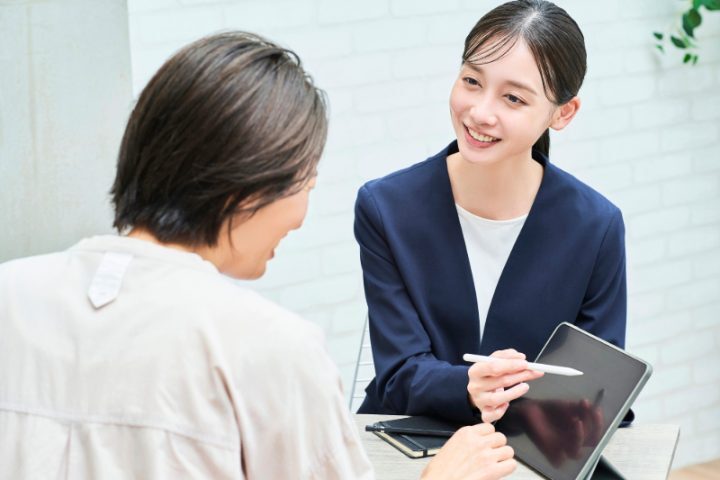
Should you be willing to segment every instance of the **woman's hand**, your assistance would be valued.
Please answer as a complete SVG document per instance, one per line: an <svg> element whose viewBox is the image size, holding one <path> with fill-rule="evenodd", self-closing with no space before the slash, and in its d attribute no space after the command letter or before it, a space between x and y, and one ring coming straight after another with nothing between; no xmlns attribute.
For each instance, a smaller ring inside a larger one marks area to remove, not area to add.
<svg viewBox="0 0 720 480"><path fill-rule="evenodd" d="M491 357L498 359L494 362L476 363L471 366L468 373L469 380L467 389L471 403L480 410L483 422L490 423L496 421L502 417L509 406L509 402L525 394L529 388L527 382L543 376L543 372L529 371L525 355L513 349L509 349L494 352Z"/></svg>
<svg viewBox="0 0 720 480"><path fill-rule="evenodd" d="M506 445L506 438L503 434L494 431L494 426L487 424L480 424L472 426L463 427L454 434L427 466L422 475L421 480L496 480L511 474L517 466L512 448Z"/></svg>

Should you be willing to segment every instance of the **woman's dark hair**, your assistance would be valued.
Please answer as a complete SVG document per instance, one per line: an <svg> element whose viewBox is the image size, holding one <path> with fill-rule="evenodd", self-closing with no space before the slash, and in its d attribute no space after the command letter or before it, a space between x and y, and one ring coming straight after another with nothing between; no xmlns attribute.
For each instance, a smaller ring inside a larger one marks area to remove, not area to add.
<svg viewBox="0 0 720 480"><path fill-rule="evenodd" d="M115 210L114 226L121 232L136 227L146 229L162 242L192 246L216 244L223 223L239 213L251 214L274 200L298 191L314 174L326 140L327 124L325 94L313 85L296 54L253 34L233 31L204 38L181 49L161 67L142 92L128 122L120 148L116 176L111 192Z"/></svg>
<svg viewBox="0 0 720 480"><path fill-rule="evenodd" d="M503 4L490 11L478 21L466 38L462 61L477 65L487 64L502 57L521 39L525 42L532 53L538 66L546 96L557 105L563 105L578 94L586 72L586 52L583 35L577 24L563 9L548 1L542 0L515 0ZM546 130L533 147L548 155L550 145L549 130Z"/></svg>

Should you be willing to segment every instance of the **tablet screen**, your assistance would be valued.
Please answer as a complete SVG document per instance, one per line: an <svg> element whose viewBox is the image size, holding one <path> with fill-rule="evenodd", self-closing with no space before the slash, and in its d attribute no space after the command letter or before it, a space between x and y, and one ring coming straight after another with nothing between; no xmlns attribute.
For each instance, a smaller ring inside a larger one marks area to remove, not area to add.
<svg viewBox="0 0 720 480"><path fill-rule="evenodd" d="M610 428L618 424L627 407L627 400L638 387L643 385L648 365L600 341L580 330L564 324L559 326L538 357L537 362L570 367L583 371L584 375L574 377L546 374L540 379L532 381L528 393L519 399L512 402L503 418L497 422L496 429L504 433L520 460L541 473L555 480L576 478Z"/></svg>

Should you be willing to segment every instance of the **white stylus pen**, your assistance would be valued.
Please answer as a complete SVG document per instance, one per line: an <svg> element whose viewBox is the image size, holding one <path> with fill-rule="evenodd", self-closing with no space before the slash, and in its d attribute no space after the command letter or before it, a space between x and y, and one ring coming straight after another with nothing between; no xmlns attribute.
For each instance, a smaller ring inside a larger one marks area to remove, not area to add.
<svg viewBox="0 0 720 480"><path fill-rule="evenodd" d="M568 367L559 366L528 362L528 369L534 370L547 373L568 376L575 376L584 375L581 371ZM481 362L487 363L499 360L492 357L467 353L463 355L463 360L474 363Z"/></svg>

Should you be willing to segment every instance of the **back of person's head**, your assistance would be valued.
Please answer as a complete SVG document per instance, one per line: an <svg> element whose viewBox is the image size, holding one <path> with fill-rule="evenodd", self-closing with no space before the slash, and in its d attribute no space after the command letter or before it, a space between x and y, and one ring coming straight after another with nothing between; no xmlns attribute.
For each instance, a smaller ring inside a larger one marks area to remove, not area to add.
<svg viewBox="0 0 720 480"><path fill-rule="evenodd" d="M328 133L324 93L316 88L294 53L253 34L234 32L205 37L181 49L161 67L142 92L128 122L119 153L116 177L111 192L115 210L114 226L121 232L134 228L144 228L162 242L192 246L215 245L224 222L243 212L250 214L263 206L300 189L314 174Z"/></svg>
<svg viewBox="0 0 720 480"><path fill-rule="evenodd" d="M563 105L577 95L583 82L587 70L584 37L578 25L565 10L546 0L515 0L500 5L483 16L476 24L466 38L462 61L477 65L487 64L502 57L520 40L525 42L533 55L539 70L547 98L557 105ZM546 154L549 150L549 132L547 130L534 146Z"/></svg>

